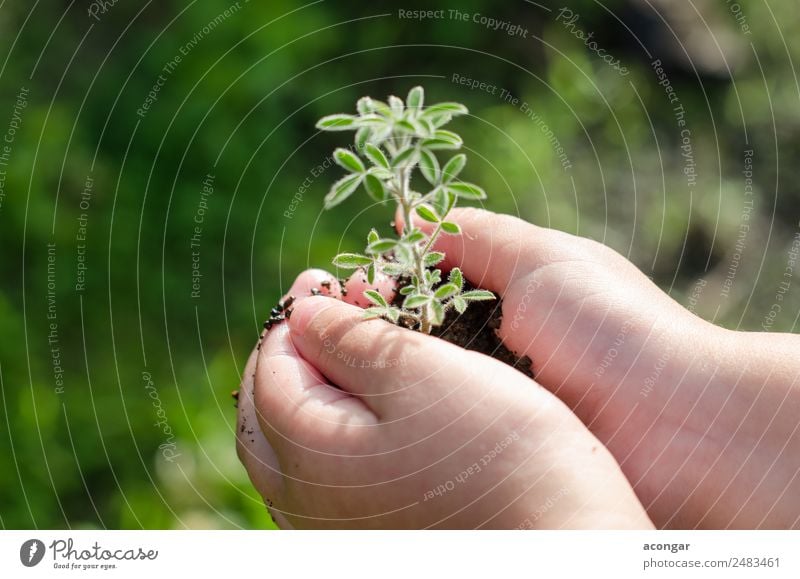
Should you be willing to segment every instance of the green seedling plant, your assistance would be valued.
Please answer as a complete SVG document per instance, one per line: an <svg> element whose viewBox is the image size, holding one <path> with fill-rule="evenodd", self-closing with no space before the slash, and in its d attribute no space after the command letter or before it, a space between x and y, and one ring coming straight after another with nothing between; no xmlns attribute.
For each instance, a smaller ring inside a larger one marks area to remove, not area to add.
<svg viewBox="0 0 800 579"><path fill-rule="evenodd" d="M405 103L399 97L389 96L388 103L365 96L357 102L357 115L337 114L324 117L315 126L324 131L355 131L355 148L336 148L332 158L349 173L335 183L325 198L325 208L329 209L343 202L361 187L377 202L396 205L403 214L403 229L399 237L382 238L374 227L369 233L364 253L342 253L333 258L333 265L343 269L365 269L369 285L374 285L377 274L408 281L399 291L403 303L389 302L381 293L373 289L364 290L364 296L373 305L364 311L367 318L379 317L427 333L443 323L446 314L451 308L462 314L470 302L495 299L493 292L481 290L464 291L464 278L459 268L452 268L445 282L438 266L446 256L433 248L440 235L457 235L461 233L459 225L446 219L458 200L484 200L487 194L478 186L458 179L467 162L465 153L455 154L442 165L437 155L461 149L463 142L458 134L442 128L455 117L466 114L468 109L460 103L446 102L424 107L424 90L419 86L411 89ZM424 193L411 190L415 170L419 171L427 185ZM414 216L433 224L430 234L414 225Z"/></svg>

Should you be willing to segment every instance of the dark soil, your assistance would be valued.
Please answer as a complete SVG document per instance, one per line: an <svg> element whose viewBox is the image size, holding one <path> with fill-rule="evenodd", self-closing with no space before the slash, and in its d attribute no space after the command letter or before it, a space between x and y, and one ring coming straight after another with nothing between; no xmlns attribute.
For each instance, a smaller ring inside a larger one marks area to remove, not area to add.
<svg viewBox="0 0 800 579"><path fill-rule="evenodd" d="M464 348L485 354L505 363L533 379L532 362L528 356L518 357L503 344L497 334L502 320L502 298L497 300L471 302L464 314L459 314L453 309L449 310L442 325L433 328L432 335ZM279 324L290 317L295 296L290 296L285 301L279 301L271 311L269 319L263 324L267 332L275 325ZM319 288L311 288L310 295L321 295ZM464 291L476 289L466 281ZM408 280L400 279L397 287L407 284ZM238 391L232 395L238 400ZM329 289L329 282L325 289ZM258 349L261 344L259 339Z"/></svg>
<svg viewBox="0 0 800 579"><path fill-rule="evenodd" d="M502 317L502 298L494 301L479 301L470 303L464 314L459 314L453 309L449 310L442 325L433 329L432 334L440 338L469 350L476 351L490 356L511 366L529 377L533 378L532 361L528 356L518 357L503 344L496 332L500 328ZM466 286L465 290L474 289Z"/></svg>

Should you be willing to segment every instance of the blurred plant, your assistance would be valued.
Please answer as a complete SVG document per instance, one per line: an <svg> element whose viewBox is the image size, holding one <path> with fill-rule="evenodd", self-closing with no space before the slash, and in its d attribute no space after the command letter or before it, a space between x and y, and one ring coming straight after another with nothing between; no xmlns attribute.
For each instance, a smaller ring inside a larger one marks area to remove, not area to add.
<svg viewBox="0 0 800 579"><path fill-rule="evenodd" d="M458 134L442 128L454 117L468 113L467 108L459 103L440 103L424 108L424 89L418 86L410 90L405 103L398 97L390 96L387 103L365 96L357 102L357 115L337 114L324 117L317 124L318 129L328 131L356 130L355 149L337 148L334 153L334 160L350 173L334 184L325 199L325 208L329 209L341 203L363 185L367 193L377 202L394 201L403 214L403 230L399 238L381 238L375 228L369 232L365 253L341 253L332 260L337 267L348 269L365 268L370 285L379 274L409 281L399 290L404 299L401 306L391 305L379 291L367 290L363 294L374 305L364 311L367 318L379 317L429 333L433 327L443 323L446 312L451 308L462 314L471 301L495 299L494 293L482 290L464 291L464 279L458 267L451 270L446 283L442 283L442 271L436 267L446 255L432 249L441 234L457 235L461 232L458 224L445 220L458 199L483 200L487 195L479 186L457 180L466 163L466 155L458 153L441 166L436 151L460 150L463 141ZM431 188L424 194L411 189L412 174L417 167ZM413 215L436 225L430 234L413 225Z"/></svg>

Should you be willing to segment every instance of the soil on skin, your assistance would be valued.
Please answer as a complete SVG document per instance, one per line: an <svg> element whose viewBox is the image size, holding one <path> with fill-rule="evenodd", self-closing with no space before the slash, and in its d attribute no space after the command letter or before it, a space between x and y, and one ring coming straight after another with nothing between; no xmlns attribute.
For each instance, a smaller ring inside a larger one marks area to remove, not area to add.
<svg viewBox="0 0 800 579"><path fill-rule="evenodd" d="M502 319L502 299L472 302L463 314L459 314L453 309L449 310L442 325L432 329L432 335L464 348L485 354L505 363L533 379L532 362L528 356L518 357L503 344L496 332L500 327ZM286 300L278 302L271 312L270 318L264 323L265 334L275 325L280 324L291 316L295 296L289 296ZM398 282L398 289L409 282L401 278ZM312 288L310 294L317 295L321 293L318 288ZM467 281L464 291L474 289ZM233 393L234 398L238 403L238 391ZM257 346L260 350L261 339ZM329 289L329 284L325 287Z"/></svg>
<svg viewBox="0 0 800 579"><path fill-rule="evenodd" d="M449 310L442 325L431 330L433 335L464 348L485 354L503 362L523 373L533 379L532 361L528 356L518 357L503 344L496 332L500 327L502 319L502 298L494 301L483 301L471 302L463 314L459 314L453 309ZM474 289L465 286L465 290Z"/></svg>

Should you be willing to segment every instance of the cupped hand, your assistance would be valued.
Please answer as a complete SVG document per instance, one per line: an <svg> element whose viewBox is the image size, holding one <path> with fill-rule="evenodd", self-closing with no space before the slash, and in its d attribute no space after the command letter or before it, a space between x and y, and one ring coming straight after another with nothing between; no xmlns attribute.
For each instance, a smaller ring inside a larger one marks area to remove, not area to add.
<svg viewBox="0 0 800 579"><path fill-rule="evenodd" d="M448 255L443 267L459 266L474 285L495 291L503 297L503 320L499 332L506 346L520 355L530 356L537 381L567 403L614 455L657 526L690 527L786 527L800 524L800 503L795 499L800 482L797 459L788 460L787 443L798 441L796 420L786 414L800 402L796 364L787 364L799 345L796 336L764 335L758 340L717 327L693 315L668 296L622 255L595 241L536 226L513 217L470 208L454 210L447 218L461 225L462 235L440 237L435 249Z"/></svg>
<svg viewBox="0 0 800 579"><path fill-rule="evenodd" d="M271 329L249 361L240 396L239 453L251 478L281 526L343 528L497 527L586 528L646 528L650 523L614 459L562 402L522 374L491 358L379 320L364 321L360 308L324 296L296 300L290 320ZM309 283L317 283L320 273L305 273L297 281L291 293L305 295ZM339 286L331 283L330 292L335 295Z"/></svg>

